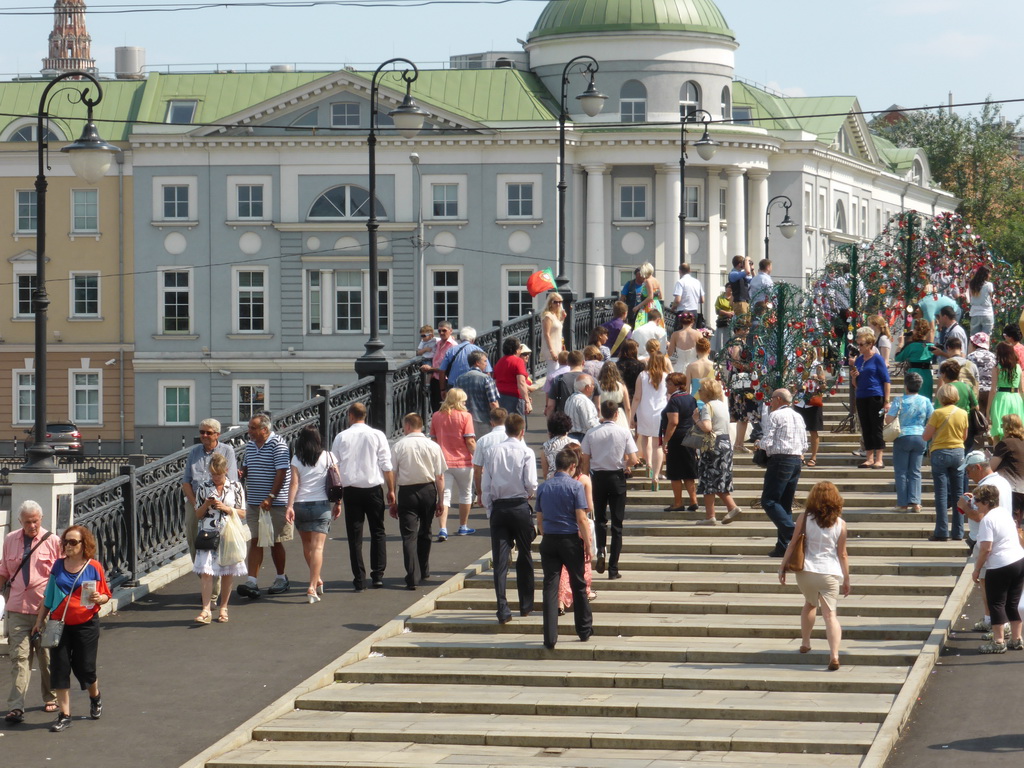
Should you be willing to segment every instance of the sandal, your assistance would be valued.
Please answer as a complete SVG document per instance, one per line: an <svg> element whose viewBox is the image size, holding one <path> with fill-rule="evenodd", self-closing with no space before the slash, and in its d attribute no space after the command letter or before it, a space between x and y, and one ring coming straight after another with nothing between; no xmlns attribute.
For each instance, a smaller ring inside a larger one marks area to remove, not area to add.
<svg viewBox="0 0 1024 768"><path fill-rule="evenodd" d="M808 653L812 650L810 645L801 645L799 648L799 653L804 654Z"/></svg>
<svg viewBox="0 0 1024 768"><path fill-rule="evenodd" d="M59 708L56 701L48 701L44 706L44 712L51 713L57 712Z"/></svg>
<svg viewBox="0 0 1024 768"><path fill-rule="evenodd" d="M216 620L219 623L228 623L229 621L228 609L225 607L219 608L218 616Z"/></svg>
<svg viewBox="0 0 1024 768"><path fill-rule="evenodd" d="M21 724L24 720L24 710L15 708L11 710L6 714L5 719L6 722L14 724Z"/></svg>
<svg viewBox="0 0 1024 768"><path fill-rule="evenodd" d="M195 623L202 625L207 625L211 623L211 613L209 609L204 608L198 616L194 620Z"/></svg>
<svg viewBox="0 0 1024 768"><path fill-rule="evenodd" d="M816 460L812 458L804 461L804 464L809 467L816 467L817 465Z"/></svg>
<svg viewBox="0 0 1024 768"><path fill-rule="evenodd" d="M858 465L858 468L863 469L870 469L875 468L874 464L863 463L865 464Z"/></svg>

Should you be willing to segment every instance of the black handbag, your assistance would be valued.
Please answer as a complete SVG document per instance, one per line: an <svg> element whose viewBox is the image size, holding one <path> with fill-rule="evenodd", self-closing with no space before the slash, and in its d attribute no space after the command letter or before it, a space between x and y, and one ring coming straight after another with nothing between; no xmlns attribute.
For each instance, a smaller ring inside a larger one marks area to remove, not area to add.
<svg viewBox="0 0 1024 768"><path fill-rule="evenodd" d="M768 456L766 450L758 448L753 451L752 459L753 463L758 466L764 468L768 466Z"/></svg>
<svg viewBox="0 0 1024 768"><path fill-rule="evenodd" d="M325 491L327 498L330 502L338 502L343 500L343 489L342 480L338 466L333 458L333 454L329 454L330 465L329 463L325 477Z"/></svg>
<svg viewBox="0 0 1024 768"><path fill-rule="evenodd" d="M201 528L197 534L195 542L195 549L198 551L214 551L218 550L220 542L220 531Z"/></svg>

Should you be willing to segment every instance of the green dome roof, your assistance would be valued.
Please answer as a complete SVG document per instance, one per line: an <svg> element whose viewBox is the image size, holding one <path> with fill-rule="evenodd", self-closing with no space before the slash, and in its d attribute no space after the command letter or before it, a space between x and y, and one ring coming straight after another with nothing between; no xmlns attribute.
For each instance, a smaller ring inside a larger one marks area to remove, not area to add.
<svg viewBox="0 0 1024 768"><path fill-rule="evenodd" d="M728 26L721 12L712 0L550 0L530 35L531 39L554 35L620 31L671 31L713 34L735 39L734 33Z"/></svg>

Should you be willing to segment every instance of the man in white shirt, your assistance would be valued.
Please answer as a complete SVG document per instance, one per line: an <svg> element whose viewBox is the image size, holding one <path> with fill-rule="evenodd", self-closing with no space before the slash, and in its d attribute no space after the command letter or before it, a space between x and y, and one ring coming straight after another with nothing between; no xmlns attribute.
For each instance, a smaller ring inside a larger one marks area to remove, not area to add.
<svg viewBox="0 0 1024 768"><path fill-rule="evenodd" d="M586 434L581 444L583 472L589 472L592 478L595 513L597 548L597 561L594 569L599 573L604 573L606 562L607 520L610 509L612 539L607 561L609 579L622 578L617 567L622 547L623 526L626 506L627 473L637 461L637 447L628 429L618 425L616 421L618 404L605 399L601 404L601 423Z"/></svg>
<svg viewBox="0 0 1024 768"><path fill-rule="evenodd" d="M679 266L679 278L676 282L673 291L673 300L670 309L678 315L685 312L693 314L697 319L696 327L701 328L705 326L705 319L703 313L705 297L704 289L699 280L692 276L690 266L683 262Z"/></svg>
<svg viewBox="0 0 1024 768"><path fill-rule="evenodd" d="M380 430L374 429L365 423L367 411L363 403L354 403L348 410L349 427L337 435L332 444L332 450L341 473L345 522L355 591L360 592L365 589L366 572L362 552L364 518L370 528L370 565L373 588L383 587L383 576L386 565L386 534L384 524L385 498L381 486L387 484L387 505L396 503L391 455L386 436Z"/></svg>
<svg viewBox="0 0 1024 768"><path fill-rule="evenodd" d="M802 417L792 406L792 394L786 389L776 389L770 399L771 412L766 421L765 430L758 445L768 453L768 463L765 474L761 499L762 508L777 528L778 536L775 548L767 554L771 557L783 557L792 537L795 526L792 517L792 506L801 471L803 455L807 449L806 425Z"/></svg>
<svg viewBox="0 0 1024 768"><path fill-rule="evenodd" d="M644 325L634 330L631 338L638 343L638 357L644 360L648 358L646 347L648 341L653 338L658 339L662 353L667 349L667 332L661 323L662 315L655 307L648 311L649 321Z"/></svg>
<svg viewBox="0 0 1024 768"><path fill-rule="evenodd" d="M497 618L500 625L511 621L511 613L506 596L506 584L511 548L514 541L518 553L516 563L520 616L527 616L533 611L535 579L530 546L535 536L534 518L528 500L534 496L537 489L536 455L522 440L525 430L525 420L520 414L511 414L506 421L506 439L488 451L483 470L483 503L489 511L492 551L494 588L497 602Z"/></svg>
<svg viewBox="0 0 1024 768"><path fill-rule="evenodd" d="M505 426L508 415L506 410L496 406L490 411L489 418L491 430L477 440L473 456L474 488L478 505L483 506L482 481L484 461L493 447L506 439L507 435Z"/></svg>
<svg viewBox="0 0 1024 768"><path fill-rule="evenodd" d="M757 315L758 311L758 305L767 302L770 298L773 287L773 281L771 276L772 268L772 262L768 259L762 259L759 263L758 273L751 280L749 286L749 293L751 305Z"/></svg>
<svg viewBox="0 0 1024 768"><path fill-rule="evenodd" d="M565 402L564 412L572 422L572 427L568 436L580 442L588 430L598 425L600 420L593 399L595 388L594 378L587 374L581 374L574 382L575 393Z"/></svg>
<svg viewBox="0 0 1024 768"><path fill-rule="evenodd" d="M430 578L429 557L432 543L431 530L433 517L440 516L443 509L444 476L447 466L440 446L423 434L423 420L417 413L409 413L403 419L404 436L391 449L398 500L390 505L390 515L398 521L403 543L403 556L406 573L406 590L415 591L417 583L415 575L417 561L420 568L420 583Z"/></svg>

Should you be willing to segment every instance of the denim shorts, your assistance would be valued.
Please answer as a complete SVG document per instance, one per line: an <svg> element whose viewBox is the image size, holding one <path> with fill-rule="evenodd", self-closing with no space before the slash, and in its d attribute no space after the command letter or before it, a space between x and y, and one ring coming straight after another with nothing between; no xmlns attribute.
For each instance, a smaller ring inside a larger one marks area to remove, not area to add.
<svg viewBox="0 0 1024 768"><path fill-rule="evenodd" d="M322 501L300 502L294 503L294 525L300 531L328 534L330 529L332 505L330 501L324 500Z"/></svg>

